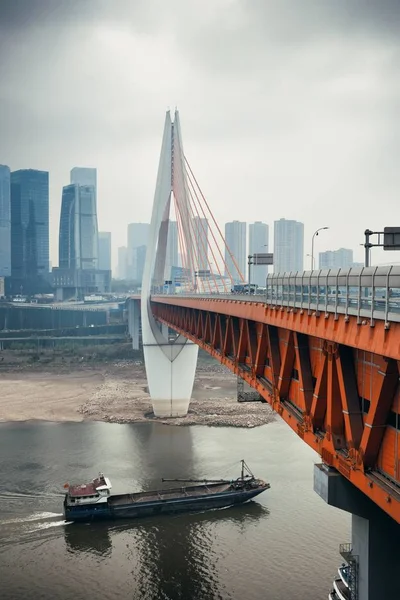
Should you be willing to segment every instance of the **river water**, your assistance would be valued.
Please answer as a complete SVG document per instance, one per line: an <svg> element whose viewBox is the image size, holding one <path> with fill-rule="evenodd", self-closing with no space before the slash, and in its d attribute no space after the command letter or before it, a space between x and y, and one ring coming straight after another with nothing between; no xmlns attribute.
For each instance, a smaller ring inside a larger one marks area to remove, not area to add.
<svg viewBox="0 0 400 600"><path fill-rule="evenodd" d="M338 545L350 538L350 520L347 514L326 505L313 491L313 463L319 459L282 421L278 421L255 429L162 426L156 423L125 425L102 423L32 423L0 425L0 599L5 600L115 600L119 599L180 600L236 599L241 600L326 600L339 562ZM229 509L185 516L148 518L141 521L83 524L65 523L62 516L63 483L90 480L101 470L112 479L114 493L159 487L161 477L214 477L238 475L240 458L245 458L255 474L271 483L271 489L260 495L255 502Z"/></svg>

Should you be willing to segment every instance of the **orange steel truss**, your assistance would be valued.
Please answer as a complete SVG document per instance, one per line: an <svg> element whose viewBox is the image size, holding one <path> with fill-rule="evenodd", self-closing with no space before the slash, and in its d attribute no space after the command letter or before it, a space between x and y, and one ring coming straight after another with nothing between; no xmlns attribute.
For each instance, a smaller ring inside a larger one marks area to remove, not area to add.
<svg viewBox="0 0 400 600"><path fill-rule="evenodd" d="M357 317L312 314L295 309L277 308L258 302L212 298L192 298L160 296L152 299L152 310L157 319L190 339L240 376L257 391L306 443L319 453L325 463L334 467L400 524L400 399L399 378L400 356L400 324L391 323L389 330L378 320L371 328L368 321L357 323Z"/></svg>

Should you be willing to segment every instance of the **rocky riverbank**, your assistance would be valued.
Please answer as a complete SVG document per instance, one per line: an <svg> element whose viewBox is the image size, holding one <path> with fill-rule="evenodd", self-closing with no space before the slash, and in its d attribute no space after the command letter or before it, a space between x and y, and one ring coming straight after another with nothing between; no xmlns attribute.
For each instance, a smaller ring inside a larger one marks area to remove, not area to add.
<svg viewBox="0 0 400 600"><path fill-rule="evenodd" d="M36 364L32 365L22 364L11 370L1 370L0 421L24 421L28 420L69 421L95 420L117 423L134 423L156 421L170 425L185 426L194 424L213 426L254 427L271 422L274 418L272 411L267 403L237 403L237 378L224 367L206 355L199 356L192 399L188 415L181 418L161 419L154 416L148 390L143 360L139 358L107 361L94 360L80 364Z"/></svg>

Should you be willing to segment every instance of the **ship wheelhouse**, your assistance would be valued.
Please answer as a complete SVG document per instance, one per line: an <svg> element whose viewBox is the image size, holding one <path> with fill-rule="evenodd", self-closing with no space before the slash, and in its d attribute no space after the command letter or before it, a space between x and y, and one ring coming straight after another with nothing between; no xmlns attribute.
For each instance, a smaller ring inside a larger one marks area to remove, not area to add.
<svg viewBox="0 0 400 600"><path fill-rule="evenodd" d="M69 506L75 506L87 504L91 504L101 502L107 502L107 500L110 495L112 486L110 480L101 473L100 473L98 477L92 480L92 482L87 484L72 485L68 487L68 491L66 497L66 501Z"/></svg>

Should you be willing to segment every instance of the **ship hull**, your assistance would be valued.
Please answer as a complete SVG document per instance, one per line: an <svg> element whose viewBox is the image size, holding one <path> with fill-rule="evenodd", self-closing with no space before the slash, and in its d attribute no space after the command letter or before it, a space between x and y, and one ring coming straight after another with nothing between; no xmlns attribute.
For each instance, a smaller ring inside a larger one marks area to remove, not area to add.
<svg viewBox="0 0 400 600"><path fill-rule="evenodd" d="M165 500L156 500L140 502L124 502L124 498L130 498L126 496L115 496L110 498L108 502L102 504L70 507L64 502L64 512L66 521L83 522L122 519L139 519L144 517L202 511L228 507L244 503L252 499L267 489L267 486L249 490L237 490L220 493L188 498L184 497Z"/></svg>

